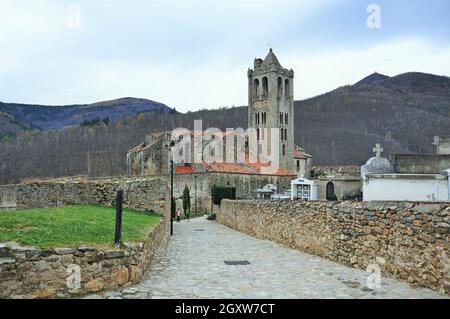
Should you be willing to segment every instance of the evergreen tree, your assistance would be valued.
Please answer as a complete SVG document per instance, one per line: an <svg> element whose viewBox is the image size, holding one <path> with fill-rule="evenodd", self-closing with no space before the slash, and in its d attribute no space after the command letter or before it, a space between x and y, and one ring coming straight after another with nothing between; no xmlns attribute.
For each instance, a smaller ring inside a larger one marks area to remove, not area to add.
<svg viewBox="0 0 450 319"><path fill-rule="evenodd" d="M190 194L188 186L186 185L183 191L182 199L184 212L185 212L186 217L189 218L189 215L191 207L190 198Z"/></svg>

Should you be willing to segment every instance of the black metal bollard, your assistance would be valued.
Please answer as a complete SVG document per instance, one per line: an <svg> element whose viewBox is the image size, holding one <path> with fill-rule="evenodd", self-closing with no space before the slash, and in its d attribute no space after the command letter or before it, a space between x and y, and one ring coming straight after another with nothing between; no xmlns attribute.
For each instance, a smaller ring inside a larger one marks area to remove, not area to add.
<svg viewBox="0 0 450 319"><path fill-rule="evenodd" d="M121 240L122 221L122 217L123 197L123 190L118 190L116 198L116 214L115 235L115 243L116 245L120 244Z"/></svg>

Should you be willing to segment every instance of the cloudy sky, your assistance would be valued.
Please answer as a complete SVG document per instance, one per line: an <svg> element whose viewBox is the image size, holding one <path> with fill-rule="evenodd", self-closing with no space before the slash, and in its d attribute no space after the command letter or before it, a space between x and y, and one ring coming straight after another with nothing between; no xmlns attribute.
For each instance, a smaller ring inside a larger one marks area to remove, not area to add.
<svg viewBox="0 0 450 319"><path fill-rule="evenodd" d="M255 57L265 57L270 45L277 55L282 65L295 71L295 99L303 99L324 93L342 85L351 84L376 71L390 76L409 71L418 71L450 76L450 0L444 0L258 0L85 0L81 1L47 0L0 0L0 101L54 105L87 103L129 96L152 99L184 111L235 105L245 105L247 100L247 70L252 64ZM381 11L379 23L373 10L371 4L376 4Z"/></svg>

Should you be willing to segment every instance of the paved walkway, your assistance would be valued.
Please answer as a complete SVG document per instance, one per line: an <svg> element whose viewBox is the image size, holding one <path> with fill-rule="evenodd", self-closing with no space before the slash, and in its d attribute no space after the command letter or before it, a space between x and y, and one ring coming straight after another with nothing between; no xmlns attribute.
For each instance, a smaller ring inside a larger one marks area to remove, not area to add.
<svg viewBox="0 0 450 319"><path fill-rule="evenodd" d="M228 228L215 222L210 222L203 218L199 218L175 224L173 237L165 241L158 250L151 269L142 283L119 291L90 296L89 298L256 298L442 298L443 296L430 290L419 288L413 289L406 283L390 279L382 278L380 289L372 290L367 288L366 281L368 274L364 271L354 269L268 241L256 239ZM249 261L250 265L225 265L224 260L230 261L245 260Z"/></svg>

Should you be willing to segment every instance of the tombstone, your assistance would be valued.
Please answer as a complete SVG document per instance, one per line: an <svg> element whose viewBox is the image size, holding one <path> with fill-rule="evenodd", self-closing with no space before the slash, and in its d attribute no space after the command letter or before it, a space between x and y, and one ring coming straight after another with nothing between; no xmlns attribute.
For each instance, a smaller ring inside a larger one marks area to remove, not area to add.
<svg viewBox="0 0 450 319"><path fill-rule="evenodd" d="M364 181L366 179L366 175L371 174L391 174L396 172L392 164L388 159L381 156L383 149L378 142L373 149L374 154L375 152L375 157L370 158L366 163L366 164L361 167L361 176Z"/></svg>
<svg viewBox="0 0 450 319"><path fill-rule="evenodd" d="M266 184L262 189L258 189L254 191L254 197L257 199L270 199L272 195L276 193L277 191L277 186L272 184Z"/></svg>

